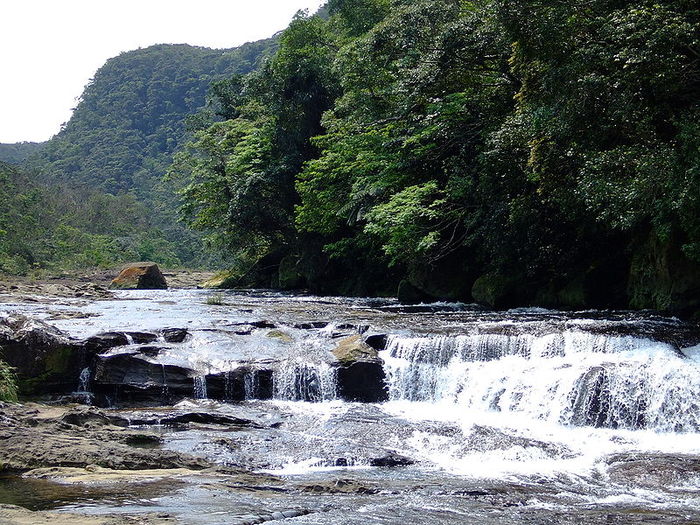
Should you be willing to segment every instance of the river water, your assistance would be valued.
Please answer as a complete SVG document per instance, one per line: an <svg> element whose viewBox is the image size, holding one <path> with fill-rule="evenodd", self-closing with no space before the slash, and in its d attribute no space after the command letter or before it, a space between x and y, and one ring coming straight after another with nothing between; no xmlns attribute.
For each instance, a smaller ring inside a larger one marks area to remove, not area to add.
<svg viewBox="0 0 700 525"><path fill-rule="evenodd" d="M2 308L48 319L78 311L85 317L53 320L52 324L78 338L104 331L156 331L167 327L187 328L191 336L183 343L163 345L153 362L182 366L198 372L191 398L175 407L246 417L262 423L256 428L235 429L196 425L185 430L160 427L166 448L197 454L224 465L280 476L281 485L242 488L202 476L150 483L128 491L104 491L97 487L59 491L47 482L14 480L13 495L28 506L93 513L164 511L192 524L246 523L247 516L294 508L308 514L284 519L284 523L333 524L398 523L700 523L700 340L697 327L649 313L587 311L568 313L536 309L491 312L451 302L405 308L389 300L330 298L285 295L269 292L232 292L215 295L204 290L118 292L116 300L92 302L69 301L62 305L4 304ZM390 400L383 403L350 403L337 399L332 350L342 337L358 333L388 336L381 352ZM232 371L243 364L273 367L273 399L227 403L208 399L205 375ZM400 458L409 465L386 467L387 459ZM134 411L115 402L114 411ZM134 351L136 344L112 352Z"/></svg>

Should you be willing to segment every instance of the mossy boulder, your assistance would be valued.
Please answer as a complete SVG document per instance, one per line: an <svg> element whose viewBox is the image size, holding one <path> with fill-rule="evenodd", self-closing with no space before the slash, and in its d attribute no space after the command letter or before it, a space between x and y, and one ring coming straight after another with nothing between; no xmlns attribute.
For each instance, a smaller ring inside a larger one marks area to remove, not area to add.
<svg viewBox="0 0 700 525"><path fill-rule="evenodd" d="M129 264L122 269L120 273L110 284L110 289L167 289L167 283L157 264L150 262L138 262Z"/></svg>
<svg viewBox="0 0 700 525"><path fill-rule="evenodd" d="M498 272L491 272L478 277L472 287L472 298L478 303L496 309L508 308L516 306L520 306L520 299L515 278L503 274Z"/></svg>
<svg viewBox="0 0 700 525"><path fill-rule="evenodd" d="M277 329L273 329L265 335L269 338L275 339L285 343L292 343L294 340L292 336L287 333Z"/></svg>
<svg viewBox="0 0 700 525"><path fill-rule="evenodd" d="M298 257L290 255L284 257L280 262L278 271L279 275L279 288L283 290L291 290L303 288L306 284L306 279L302 274L299 266L300 261Z"/></svg>
<svg viewBox="0 0 700 525"><path fill-rule="evenodd" d="M378 352L373 348L364 342L361 335L356 335L342 339L332 353L341 364L345 365L349 365L359 361L374 361L379 359Z"/></svg>
<svg viewBox="0 0 700 525"><path fill-rule="evenodd" d="M700 263L692 260L685 255L681 249L682 242L672 236L666 241L652 234L648 240L635 248L631 263L627 290L631 308L648 308L669 312L686 317L700 317Z"/></svg>
<svg viewBox="0 0 700 525"><path fill-rule="evenodd" d="M16 371L20 396L30 396L48 393L61 393L74 391L78 384L78 378L82 369L89 364L89 356L83 344L70 338L57 329L41 321L31 319L21 315L12 315L0 318L0 357Z"/></svg>

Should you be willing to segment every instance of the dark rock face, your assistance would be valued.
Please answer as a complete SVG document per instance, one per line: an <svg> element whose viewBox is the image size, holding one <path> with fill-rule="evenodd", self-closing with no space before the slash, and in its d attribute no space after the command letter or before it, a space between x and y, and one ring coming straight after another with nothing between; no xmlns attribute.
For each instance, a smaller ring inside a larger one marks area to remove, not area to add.
<svg viewBox="0 0 700 525"><path fill-rule="evenodd" d="M338 393L339 397L347 401L366 402L371 403L388 401L388 393L386 387L386 376L380 359L378 362L356 362L347 366L342 366L337 369L337 377Z"/></svg>
<svg viewBox="0 0 700 525"><path fill-rule="evenodd" d="M169 343L180 343L184 342L187 338L189 334L187 329L183 328L166 328L160 332L164 340Z"/></svg>
<svg viewBox="0 0 700 525"><path fill-rule="evenodd" d="M79 342L69 338L59 330L41 321L34 320L21 315L0 317L0 354L5 362L16 369L21 396L29 396L50 393L66 393L74 391L77 387L80 371L90 363L90 352Z"/></svg>
<svg viewBox="0 0 700 525"><path fill-rule="evenodd" d="M110 289L167 289L167 283L157 264L150 262L139 262L130 264L124 267L120 273L110 284Z"/></svg>
<svg viewBox="0 0 700 525"><path fill-rule="evenodd" d="M95 371L93 382L94 393L108 404L125 402L136 403L169 403L193 395L195 371L171 365L164 365L152 362L142 355L135 352L108 356L96 356Z"/></svg>
<svg viewBox="0 0 700 525"><path fill-rule="evenodd" d="M145 332L103 332L87 338L84 342L85 347L90 351L94 353L101 353L113 348L130 344L148 344L155 341L159 338L156 334Z"/></svg>
<svg viewBox="0 0 700 525"><path fill-rule="evenodd" d="M365 344L378 351L385 350L388 342L388 334L373 333L372 334L365 335L364 340Z"/></svg>
<svg viewBox="0 0 700 525"><path fill-rule="evenodd" d="M100 353L119 346L124 346L128 344L128 337L122 332L103 332L90 337L85 342L85 347L95 353Z"/></svg>
<svg viewBox="0 0 700 525"><path fill-rule="evenodd" d="M248 366L242 366L234 370L215 374L210 374L205 377L208 397L212 399L227 401L242 401L248 398L265 400L273 398L272 370L252 368ZM246 392L246 380L248 384L248 392Z"/></svg>
<svg viewBox="0 0 700 525"><path fill-rule="evenodd" d="M333 352L339 363L336 376L337 380L338 396L346 401L371 402L381 402L388 400L388 393L386 387L386 378L382 360L378 356L377 351L363 341L361 336L357 335L342 340Z"/></svg>

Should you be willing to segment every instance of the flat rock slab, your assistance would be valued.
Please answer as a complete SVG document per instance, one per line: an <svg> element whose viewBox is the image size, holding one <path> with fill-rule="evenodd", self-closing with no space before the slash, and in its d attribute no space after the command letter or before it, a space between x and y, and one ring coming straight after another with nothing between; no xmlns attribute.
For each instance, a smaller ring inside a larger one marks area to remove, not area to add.
<svg viewBox="0 0 700 525"><path fill-rule="evenodd" d="M0 522L4 525L34 525L38 524L55 525L132 525L136 523L140 525L171 525L177 523L176 518L159 516L152 514L141 514L137 516L123 515L90 516L61 512L31 511L21 507L10 505L0 505Z"/></svg>

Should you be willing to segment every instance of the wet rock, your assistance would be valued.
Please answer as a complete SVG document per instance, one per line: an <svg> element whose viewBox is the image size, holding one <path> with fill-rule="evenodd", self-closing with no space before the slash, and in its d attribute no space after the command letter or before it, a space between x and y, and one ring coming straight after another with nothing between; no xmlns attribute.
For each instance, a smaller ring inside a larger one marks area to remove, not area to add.
<svg viewBox="0 0 700 525"><path fill-rule="evenodd" d="M155 334L147 332L124 332L135 344L147 344L156 341L159 337Z"/></svg>
<svg viewBox="0 0 700 525"><path fill-rule="evenodd" d="M126 402L130 403L137 402L163 403L170 404L175 401L183 398L192 396L194 389L194 378L197 374L193 370L173 365L166 365L153 362L146 357L135 353L126 353L117 355L97 356L93 381L93 391L109 402L116 404Z"/></svg>
<svg viewBox="0 0 700 525"><path fill-rule="evenodd" d="M336 480L305 485L303 485L300 489L306 492L332 494L377 494L379 489L360 482L352 479L340 479Z"/></svg>
<svg viewBox="0 0 700 525"><path fill-rule="evenodd" d="M110 284L110 289L167 289L167 283L157 264L150 262L139 262L130 264L124 267L120 273Z"/></svg>
<svg viewBox="0 0 700 525"><path fill-rule="evenodd" d="M280 330L275 329L266 334L266 337L273 338L285 343L290 343L294 341L291 335L287 333Z"/></svg>
<svg viewBox="0 0 700 525"><path fill-rule="evenodd" d="M205 375L208 399L227 401L242 401L248 399L258 399L262 400L271 399L273 395L273 387L272 380L273 370L256 366L245 365L230 371Z"/></svg>
<svg viewBox="0 0 700 525"><path fill-rule="evenodd" d="M608 473L612 482L632 486L636 488L659 489L664 489L668 487L677 487L700 475L700 457L686 454L644 453L625 453L611 455L605 460L609 467Z"/></svg>
<svg viewBox="0 0 700 525"><path fill-rule="evenodd" d="M169 343L180 343L184 342L187 338L189 334L188 330L184 328L167 328L160 331L164 340Z"/></svg>
<svg viewBox="0 0 700 525"><path fill-rule="evenodd" d="M347 401L370 402L381 402L388 400L388 393L386 387L386 377L382 361L378 356L377 351L363 341L361 336L357 335L342 340L332 353L338 360L337 378L338 396Z"/></svg>
<svg viewBox="0 0 700 525"><path fill-rule="evenodd" d="M305 330L320 329L326 328L330 323L325 321L313 321L309 322L298 323L294 325L294 328L299 329Z"/></svg>
<svg viewBox="0 0 700 525"><path fill-rule="evenodd" d="M278 326L274 323L270 321L266 320L259 320L257 321L253 321L246 323L241 323L244 324L248 324L256 328L270 329L274 329Z"/></svg>
<svg viewBox="0 0 700 525"><path fill-rule="evenodd" d="M155 357L159 355L165 349L164 347L144 345L137 348L139 353L148 357Z"/></svg>
<svg viewBox="0 0 700 525"><path fill-rule="evenodd" d="M380 333L373 333L369 334L366 334L363 342L375 350L380 351L385 349L388 342L388 334Z"/></svg>
<svg viewBox="0 0 700 525"><path fill-rule="evenodd" d="M378 457L372 458L370 461L370 465L376 467L393 467L406 466L411 465L415 463L412 459L397 453L393 452L388 452L386 455Z"/></svg>
<svg viewBox="0 0 700 525"><path fill-rule="evenodd" d="M115 347L128 345L129 340L123 332L103 332L87 338L84 343L86 348L95 353L101 353Z"/></svg>
<svg viewBox="0 0 700 525"><path fill-rule="evenodd" d="M218 425L230 427L266 428L252 420L213 412L195 411L194 412L170 413L163 414L161 413L129 418L130 425L155 425L178 426L188 425L192 423L203 425Z"/></svg>
<svg viewBox="0 0 700 525"><path fill-rule="evenodd" d="M0 317L0 350L4 361L16 370L21 396L51 393L69 393L76 389L81 370L89 363L90 353L81 343L67 336L59 330L41 321L35 320L22 315L8 315Z"/></svg>

